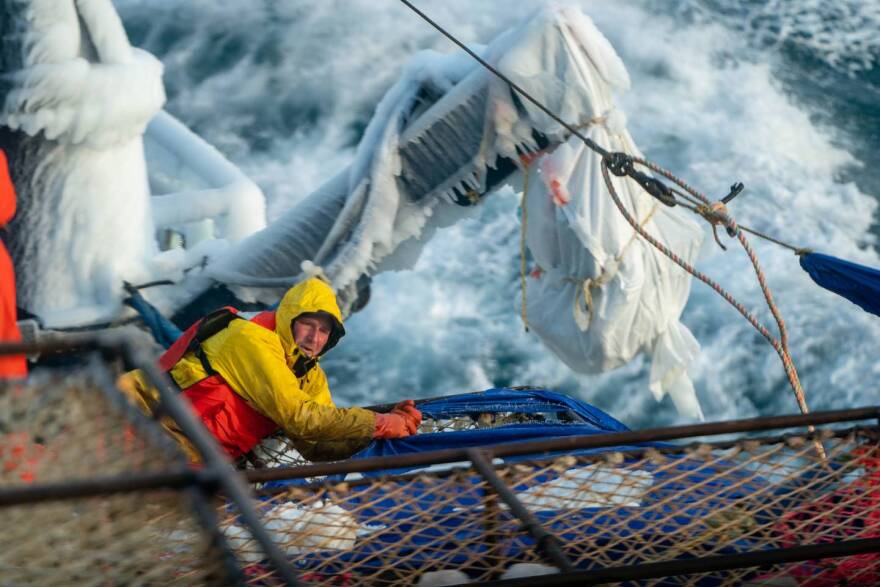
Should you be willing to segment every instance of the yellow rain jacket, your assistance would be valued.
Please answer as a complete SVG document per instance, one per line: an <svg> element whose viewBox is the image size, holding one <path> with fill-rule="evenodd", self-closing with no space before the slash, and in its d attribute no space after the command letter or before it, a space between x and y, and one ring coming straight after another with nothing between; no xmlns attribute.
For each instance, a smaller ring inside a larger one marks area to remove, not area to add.
<svg viewBox="0 0 880 587"><path fill-rule="evenodd" d="M325 374L316 359L310 360L300 351L293 339L292 321L304 313L325 313L331 315L342 331L342 318L333 291L324 281L313 278L297 284L286 293L275 313L274 330L265 327L266 321L259 316L252 321L235 318L225 328L201 343L201 348L210 366L228 387L258 413L272 421L292 439L298 451L309 460L346 458L369 443L375 428L375 413L361 408L337 408L333 403ZM198 389L210 375L194 352L188 352L170 369L170 375L187 397L187 391ZM208 428L218 436L254 433L250 431L233 429L242 421L228 415L229 406L207 406L191 401ZM158 392L146 383L143 373L138 370L122 376L120 386L133 401L149 414L158 400ZM197 453L173 422L165 417L163 424L181 444L191 459L198 460ZM338 332L332 335L322 354L336 343Z"/></svg>

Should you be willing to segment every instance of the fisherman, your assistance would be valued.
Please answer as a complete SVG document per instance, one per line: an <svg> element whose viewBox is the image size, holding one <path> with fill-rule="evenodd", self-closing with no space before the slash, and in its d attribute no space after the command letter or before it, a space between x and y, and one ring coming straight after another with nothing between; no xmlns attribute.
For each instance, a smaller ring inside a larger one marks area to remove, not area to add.
<svg viewBox="0 0 880 587"><path fill-rule="evenodd" d="M246 321L227 309L210 314L188 329L159 359L159 367L168 373L203 423L233 460L246 456L263 438L281 430L292 440L297 450L308 460L328 460L346 458L364 447L374 438L399 438L414 434L422 418L411 399L398 403L389 414L381 414L360 408L336 408L332 400L326 376L318 359L336 345L345 332L334 292L322 278L312 277L294 286L285 294L276 310L263 312ZM152 415L159 399L158 391L148 384L144 372L136 370L121 376L118 386L146 413ZM162 417L162 424L177 440L192 461L199 461L198 452L170 417Z"/></svg>
<svg viewBox="0 0 880 587"><path fill-rule="evenodd" d="M21 338L17 323L16 296L16 288L13 264L2 241L0 241L0 342L18 342ZM10 177L6 156L4 151L0 148L0 230L14 217L16 209L16 198L13 184ZM27 369L25 357L21 355L0 355L0 379L21 379L26 377Z"/></svg>

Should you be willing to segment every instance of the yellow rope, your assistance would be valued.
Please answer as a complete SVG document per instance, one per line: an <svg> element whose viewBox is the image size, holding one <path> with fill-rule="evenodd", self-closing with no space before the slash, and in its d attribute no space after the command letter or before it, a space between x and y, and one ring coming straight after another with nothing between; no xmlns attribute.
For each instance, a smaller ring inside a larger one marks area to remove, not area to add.
<svg viewBox="0 0 880 587"><path fill-rule="evenodd" d="M524 176L523 190L520 207L522 216L521 221L520 248L520 273L521 295L521 316L526 333L529 331L529 324L527 315L526 280L526 245L527 217L526 202L529 186L529 165L532 159L527 160L523 159L524 167L523 178ZM604 124L606 117L593 117L575 128L579 130L583 130L595 124Z"/></svg>
<svg viewBox="0 0 880 587"><path fill-rule="evenodd" d="M634 230L629 240L614 260L615 272L609 272L606 267L598 277L585 279L581 282L575 297L573 309L574 318L577 325L584 332L592 322L594 313L594 308L592 296L592 289L602 287L612 279L629 248L638 236L638 232ZM640 224L640 228L644 228L651 219L658 208L659 204L655 204ZM580 311L580 304L582 297L586 312ZM582 328L584 314L588 317Z"/></svg>
<svg viewBox="0 0 880 587"><path fill-rule="evenodd" d="M526 200L529 186L529 174L528 165L524 169L524 180L523 191L521 199L521 216L520 253L520 270L521 292L521 315L525 331L529 332L529 326L527 314L526 287L526 241L527 219L527 204Z"/></svg>

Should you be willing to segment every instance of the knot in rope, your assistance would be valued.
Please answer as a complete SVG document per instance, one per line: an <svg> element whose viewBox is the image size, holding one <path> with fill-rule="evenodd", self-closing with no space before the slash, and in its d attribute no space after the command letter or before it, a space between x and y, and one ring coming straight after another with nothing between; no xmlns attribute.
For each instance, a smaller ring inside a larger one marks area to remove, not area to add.
<svg viewBox="0 0 880 587"><path fill-rule="evenodd" d="M718 239L717 226L724 226L727 232L730 237L735 237L737 233L738 228L735 222L732 218L725 204L719 201L708 203L700 203L696 205L694 209L696 213L703 217L712 227L714 238L716 242L723 250L727 250L726 246Z"/></svg>
<svg viewBox="0 0 880 587"><path fill-rule="evenodd" d="M617 272L617 263L615 262L598 276L594 278L590 277L581 280L574 278L566 278L566 281L577 284L577 289L573 305L573 318L580 331L585 332L593 321L594 313L593 289L598 289L602 287L612 280Z"/></svg>
<svg viewBox="0 0 880 587"><path fill-rule="evenodd" d="M576 324L581 331L585 332L593 321L594 313L593 290L602 288L614 279L627 252L639 234L639 229L643 230L658 209L658 205L654 204L650 211L640 223L620 252L613 260L607 263L598 276L583 279L575 278L566 278L565 281L578 285L573 305L573 316Z"/></svg>
<svg viewBox="0 0 880 587"><path fill-rule="evenodd" d="M586 278L578 287L573 306L573 314L574 320L579 329L583 332L587 330L592 322L594 314L594 306L592 294L592 287L602 287L597 281L592 278ZM580 303L583 299L583 305Z"/></svg>
<svg viewBox="0 0 880 587"><path fill-rule="evenodd" d="M709 222L714 226L719 224L726 225L730 219L730 215L724 203L719 201L708 204L697 204L696 209L697 213L704 217Z"/></svg>

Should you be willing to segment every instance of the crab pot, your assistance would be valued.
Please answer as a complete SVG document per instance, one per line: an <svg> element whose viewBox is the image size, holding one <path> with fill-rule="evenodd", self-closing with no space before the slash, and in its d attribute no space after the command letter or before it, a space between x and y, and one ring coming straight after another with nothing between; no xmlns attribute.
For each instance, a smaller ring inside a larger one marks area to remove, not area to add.
<svg viewBox="0 0 880 587"><path fill-rule="evenodd" d="M205 584L284 585L415 585L476 583L568 585L880 585L880 409L870 408L632 431L591 407L539 390L496 390L466 395L464 403L439 398L419 402L425 417L418 435L339 462L306 463L283 436L270 438L236 471L167 382L123 340L82 339L72 343L0 346L0 353L77 352L87 355L87 367L34 373L27 381L0 383L0 583L14 585L77 584L124 585ZM172 418L197 448L204 464L195 468L155 421L129 405L113 384L124 363L141 366L160 391L160 418ZM581 433L591 418L615 425ZM512 432L520 441L484 442ZM555 431L536 439L535 426ZM433 450L410 450L420 442L430 443Z"/></svg>
<svg viewBox="0 0 880 587"><path fill-rule="evenodd" d="M652 585L799 585L880 585L880 441L875 408L637 431L629 431L358 459L335 463L306 465L276 437L262 454L270 468L245 471L260 496L262 518L301 576L321 585L379 585L456 584L466 582L533 585L535 574L547 585L627 584ZM552 408L546 414L491 412L426 417L420 432L427 434L460 434L490 428L547 424L578 426L577 418L561 418ZM239 557L256 559L245 544L233 544ZM809 433L808 423L825 425ZM866 427L850 423L870 419Z"/></svg>
<svg viewBox="0 0 880 587"><path fill-rule="evenodd" d="M190 464L176 443L155 422L130 405L114 386L123 349L91 339L45 345L4 345L0 352L10 353L27 346L26 352L86 352L86 366L68 370L38 371L22 382L0 381L0 552L0 584L21 586L61 584L92 585L243 585L247 578L219 526L218 503L253 515L253 506L232 497L226 486L235 473L230 466L216 467L208 457L200 468ZM290 572L274 570L265 552L259 556L276 577L289 578ZM246 522L238 521L253 534L260 535ZM164 418L176 410L163 406Z"/></svg>

